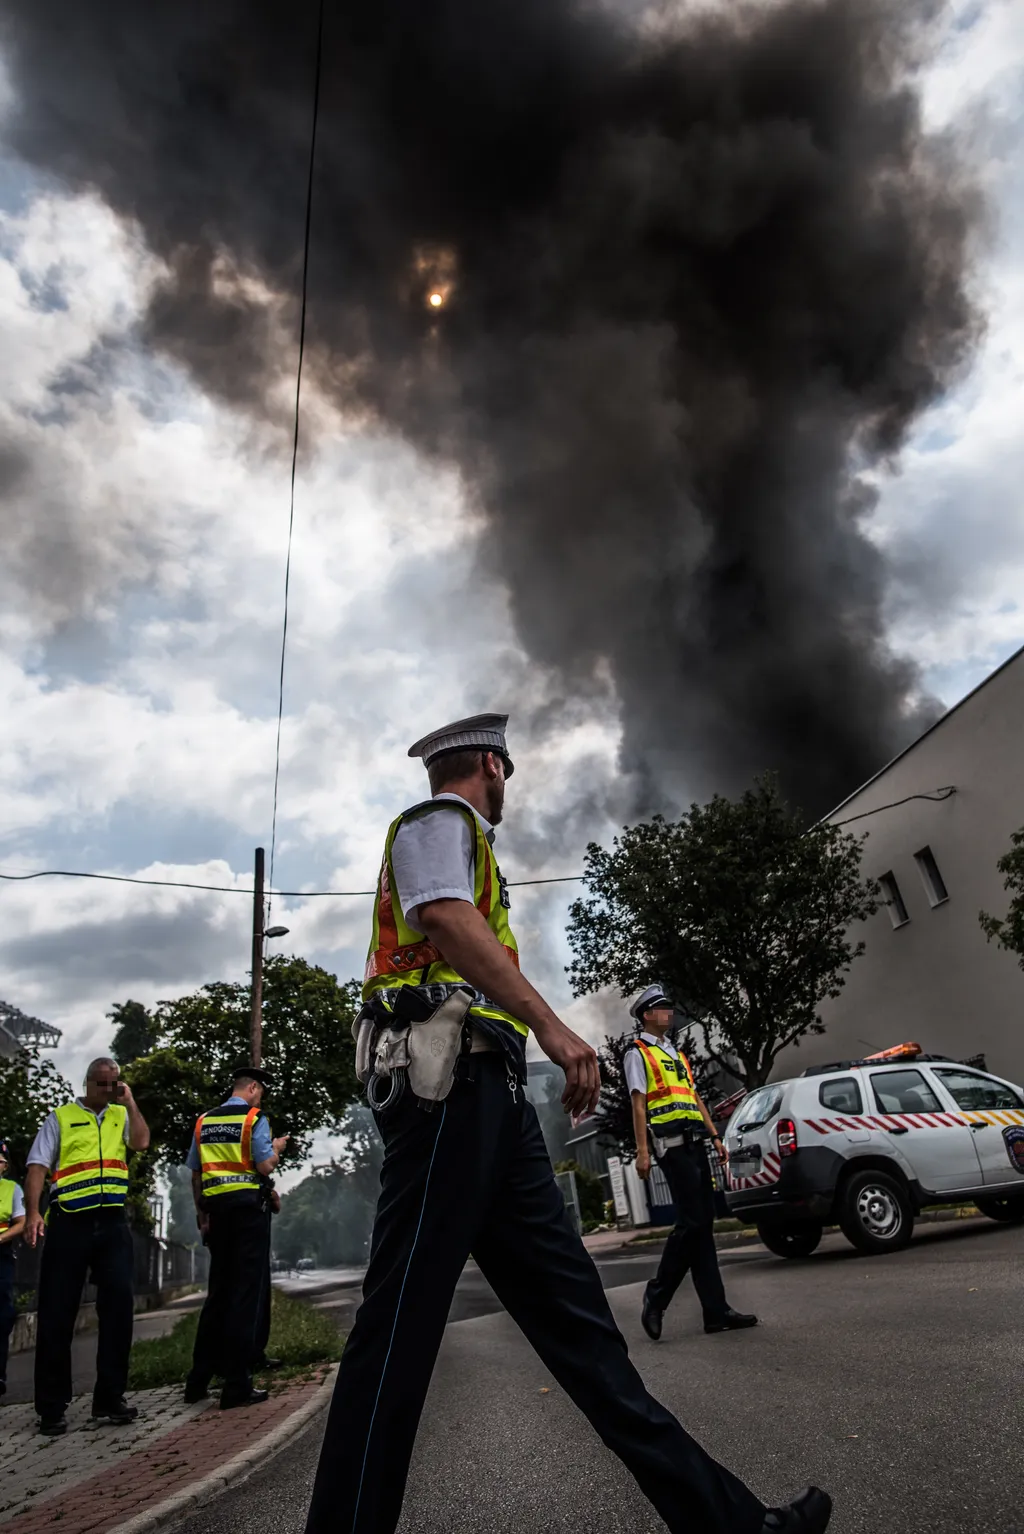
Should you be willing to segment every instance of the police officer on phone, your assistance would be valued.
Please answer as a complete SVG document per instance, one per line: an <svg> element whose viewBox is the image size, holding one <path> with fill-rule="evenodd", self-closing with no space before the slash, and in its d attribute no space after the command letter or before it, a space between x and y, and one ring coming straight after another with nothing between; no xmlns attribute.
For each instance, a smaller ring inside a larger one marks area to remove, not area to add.
<svg viewBox="0 0 1024 1534"><path fill-rule="evenodd" d="M75 1322L87 1276L96 1287L98 1328L97 1370L92 1407L92 1422L124 1426L134 1421L139 1411L125 1401L134 1312L132 1236L125 1216L128 1175L126 1148L140 1152L149 1145L149 1130L114 1059L102 1057L88 1065L83 1096L52 1111L39 1130L27 1158L24 1238L31 1248L42 1242L35 1358L35 1400L40 1432L54 1437L67 1431L65 1411L72 1397L71 1347ZM46 1220L39 1211L47 1173L52 1179Z"/></svg>
<svg viewBox="0 0 1024 1534"><path fill-rule="evenodd" d="M757 1316L738 1312L728 1305L718 1262L713 1229L715 1215L714 1192L706 1149L709 1141L722 1158L725 1149L695 1086L689 1063L668 1036L674 1017L673 1004L660 985L650 985L629 1009L639 1029L636 1041L624 1054L623 1068L631 1099L638 1176L646 1180L651 1172L650 1134L657 1162L668 1182L677 1216L655 1276L646 1286L640 1319L650 1339L660 1340L664 1311L689 1271L703 1309L704 1331L711 1333L756 1326Z"/></svg>
<svg viewBox="0 0 1024 1534"><path fill-rule="evenodd" d="M565 1071L564 1108L574 1114L594 1110L600 1089L596 1052L562 1022L523 975L509 918L510 898L492 847L512 766L505 742L506 715L491 714L458 721L419 740L409 752L426 763L432 796L396 817L387 834L372 922L355 1059L386 1147L363 1300L340 1363L308 1516L307 1534L392 1534L399 1520L416 1430L456 1285L469 1254L552 1374L630 1471L673 1534L821 1534L832 1507L826 1494L810 1489L785 1509L768 1510L742 1482L710 1457L650 1394L630 1360L592 1260L569 1222L534 1110L525 1097L525 1043L531 1030L542 1050Z"/></svg>
<svg viewBox="0 0 1024 1534"><path fill-rule="evenodd" d="M269 1325L270 1244L270 1204L274 1193L266 1185L287 1143L288 1135L275 1139L260 1104L273 1079L265 1069L241 1063L234 1070L231 1096L197 1120L188 1155L198 1225L210 1253L208 1290L198 1324L191 1369L185 1384L185 1400L192 1403L206 1397L213 1375L222 1377L221 1409L258 1404L267 1399L267 1391L254 1388L253 1369L277 1362L264 1359Z"/></svg>

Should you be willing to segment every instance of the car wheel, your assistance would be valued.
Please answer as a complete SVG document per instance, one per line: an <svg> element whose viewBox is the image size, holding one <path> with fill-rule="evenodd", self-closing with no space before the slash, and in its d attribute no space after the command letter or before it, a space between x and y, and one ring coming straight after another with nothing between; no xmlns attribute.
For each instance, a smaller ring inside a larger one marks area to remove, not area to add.
<svg viewBox="0 0 1024 1534"><path fill-rule="evenodd" d="M994 1220L1005 1223L1019 1223L1024 1222L1024 1199L1016 1198L994 1199L976 1199L975 1204L977 1209L984 1215Z"/></svg>
<svg viewBox="0 0 1024 1534"><path fill-rule="evenodd" d="M895 1178L884 1172L865 1170L851 1176L842 1190L839 1202L839 1223L843 1233L853 1246L866 1253L876 1254L902 1249L909 1244L913 1232L914 1214L907 1191Z"/></svg>
<svg viewBox="0 0 1024 1534"><path fill-rule="evenodd" d="M757 1229L760 1240L774 1254L787 1258L808 1258L819 1245L823 1231L822 1225L804 1223L791 1225L758 1225Z"/></svg>

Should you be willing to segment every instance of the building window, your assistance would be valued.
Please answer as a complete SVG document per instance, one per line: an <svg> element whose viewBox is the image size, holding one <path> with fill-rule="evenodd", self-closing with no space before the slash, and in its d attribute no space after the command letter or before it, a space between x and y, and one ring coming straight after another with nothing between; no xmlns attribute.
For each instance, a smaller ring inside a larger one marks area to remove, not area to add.
<svg viewBox="0 0 1024 1534"><path fill-rule="evenodd" d="M881 875L879 881L892 925L895 929L909 922L909 915L894 875L891 871Z"/></svg>
<svg viewBox="0 0 1024 1534"><path fill-rule="evenodd" d="M948 892L931 848L926 846L914 855L931 906L934 907L948 900Z"/></svg>

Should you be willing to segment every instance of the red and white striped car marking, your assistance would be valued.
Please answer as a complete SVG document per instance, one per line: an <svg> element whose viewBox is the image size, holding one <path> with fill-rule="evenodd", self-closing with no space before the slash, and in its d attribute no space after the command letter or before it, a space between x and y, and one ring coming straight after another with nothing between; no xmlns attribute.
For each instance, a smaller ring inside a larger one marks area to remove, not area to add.
<svg viewBox="0 0 1024 1534"><path fill-rule="evenodd" d="M816 1120L808 1119L801 1121L821 1135L844 1132L851 1129L866 1130L879 1129L886 1130L894 1127L921 1128L963 1127L968 1120L949 1112L905 1113L870 1116L820 1118Z"/></svg>
<svg viewBox="0 0 1024 1534"><path fill-rule="evenodd" d="M767 1185L778 1180L781 1170L781 1161L777 1154L772 1152L766 1152L763 1159L763 1171L748 1177L734 1177L730 1171L729 1180L730 1190L737 1191Z"/></svg>

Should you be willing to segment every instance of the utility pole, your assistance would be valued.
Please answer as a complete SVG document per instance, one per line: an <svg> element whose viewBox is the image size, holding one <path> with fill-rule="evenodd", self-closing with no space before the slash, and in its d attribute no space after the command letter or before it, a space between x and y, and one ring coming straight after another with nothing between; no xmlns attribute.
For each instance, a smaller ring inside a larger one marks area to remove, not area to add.
<svg viewBox="0 0 1024 1534"><path fill-rule="evenodd" d="M262 1000L264 929L264 875L265 851L260 847L255 850L251 983L251 1016L250 1037L251 1063L257 1067L262 1064Z"/></svg>

